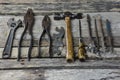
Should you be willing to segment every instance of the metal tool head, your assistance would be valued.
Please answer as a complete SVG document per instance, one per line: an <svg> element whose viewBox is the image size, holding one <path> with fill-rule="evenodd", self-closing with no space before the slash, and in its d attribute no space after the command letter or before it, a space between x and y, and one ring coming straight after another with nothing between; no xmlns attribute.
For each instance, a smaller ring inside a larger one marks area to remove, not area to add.
<svg viewBox="0 0 120 80"><path fill-rule="evenodd" d="M33 15L34 14L32 9L30 8L29 7L26 14L29 15Z"/></svg>
<svg viewBox="0 0 120 80"><path fill-rule="evenodd" d="M70 12L65 12L63 13L55 13L54 18L54 20L61 20L66 18L64 17L70 17L70 19L82 19L83 17L82 18L82 13L73 14Z"/></svg>
<svg viewBox="0 0 120 80"><path fill-rule="evenodd" d="M8 27L13 28L11 29L16 29L16 28L24 26L22 24L22 21L20 19L17 21L16 22L14 18L10 18L7 23Z"/></svg>
<svg viewBox="0 0 120 80"><path fill-rule="evenodd" d="M51 23L50 17L47 15L45 15L42 21L42 27L46 29L50 29Z"/></svg>
<svg viewBox="0 0 120 80"><path fill-rule="evenodd" d="M65 33L65 31L63 27L58 28L57 26L55 30L58 32L59 32L57 36L59 37L63 37Z"/></svg>
<svg viewBox="0 0 120 80"><path fill-rule="evenodd" d="M34 14L32 9L28 8L28 9L24 17L24 20L25 24L29 22L31 24L29 25L34 24Z"/></svg>

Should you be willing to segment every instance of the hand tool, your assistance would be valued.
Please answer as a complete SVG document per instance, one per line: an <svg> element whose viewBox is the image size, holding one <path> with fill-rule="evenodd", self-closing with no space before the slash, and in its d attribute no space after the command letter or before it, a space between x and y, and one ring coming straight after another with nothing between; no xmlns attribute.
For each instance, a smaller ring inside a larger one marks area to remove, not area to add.
<svg viewBox="0 0 120 80"><path fill-rule="evenodd" d="M97 22L96 19L94 19L95 27L96 40L95 45L96 43L96 49L95 53L99 55L101 58L100 49L99 38L97 26Z"/></svg>
<svg viewBox="0 0 120 80"><path fill-rule="evenodd" d="M106 51L105 39L104 34L102 21L101 16L98 16L98 24L101 31L101 40L102 46L101 44L102 48L102 52L105 53Z"/></svg>
<svg viewBox="0 0 120 80"><path fill-rule="evenodd" d="M113 45L113 39L111 29L111 24L109 20L107 18L106 22L106 26L107 32L109 43L109 49L112 54L114 52Z"/></svg>
<svg viewBox="0 0 120 80"><path fill-rule="evenodd" d="M63 47L64 45L63 40L65 32L64 28L63 27L59 28L57 26L55 30L59 33L54 33L53 36L54 40L53 38L53 49L52 47L53 53L54 53L56 54L56 52L59 57L61 54L61 50L60 52L59 47Z"/></svg>
<svg viewBox="0 0 120 80"><path fill-rule="evenodd" d="M82 34L81 21L80 19L79 22L79 32L80 36L79 43L78 56L78 57L81 62L85 61L86 57L86 54L85 45L83 41Z"/></svg>
<svg viewBox="0 0 120 80"><path fill-rule="evenodd" d="M9 36L8 37L3 51L2 58L10 58L11 56L12 48L13 42L15 35L16 30L20 27L22 27L22 21L21 20L15 21L15 19L14 18L10 18L7 23L8 27L10 27L11 28L9 34Z"/></svg>
<svg viewBox="0 0 120 80"><path fill-rule="evenodd" d="M52 46L52 41L50 33L51 21L49 16L47 15L45 15L42 21L42 25L43 31L38 41L38 57L41 57L41 53L40 55L41 51L40 47L42 40L42 39L45 35L45 33L48 37L49 47L49 51L48 51L50 59L52 56L53 58L52 50L51 52L52 48L51 50Z"/></svg>
<svg viewBox="0 0 120 80"><path fill-rule="evenodd" d="M24 36L28 29L28 33L30 36L30 44L28 52L28 61L30 61L32 49L33 41L33 32L32 32L34 24L35 19L34 18L34 14L32 10L32 9L29 8L27 11L27 12L24 17L24 23L25 25L24 30L20 38L20 40L18 46L18 56L17 60L19 61L21 57L20 54L21 56L21 46L23 39Z"/></svg>
<svg viewBox="0 0 120 80"><path fill-rule="evenodd" d="M89 14L87 14L87 18L88 28L89 35L90 39L89 37L90 41L89 39L90 42L88 46L88 51L95 53L96 47L95 42L92 36L91 21L91 19Z"/></svg>
<svg viewBox="0 0 120 80"><path fill-rule="evenodd" d="M56 13L55 14L54 19L57 20L65 19L66 27L66 32L65 30L66 34L66 45L67 49L66 58L67 62L73 62L74 60L74 56L73 43L72 37L71 24L71 20L77 18L82 18L82 14L80 13L76 15L71 13L72 12L66 12L62 14Z"/></svg>

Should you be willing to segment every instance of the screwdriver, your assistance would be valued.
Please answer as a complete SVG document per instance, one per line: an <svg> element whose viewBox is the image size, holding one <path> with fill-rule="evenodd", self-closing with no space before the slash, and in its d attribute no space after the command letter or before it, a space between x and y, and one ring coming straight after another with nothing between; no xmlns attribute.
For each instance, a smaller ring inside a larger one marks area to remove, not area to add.
<svg viewBox="0 0 120 80"><path fill-rule="evenodd" d="M85 45L83 41L82 35L81 24L81 20L79 20L79 36L80 34L79 42L78 55L78 59L82 62L84 62L86 58L86 54Z"/></svg>

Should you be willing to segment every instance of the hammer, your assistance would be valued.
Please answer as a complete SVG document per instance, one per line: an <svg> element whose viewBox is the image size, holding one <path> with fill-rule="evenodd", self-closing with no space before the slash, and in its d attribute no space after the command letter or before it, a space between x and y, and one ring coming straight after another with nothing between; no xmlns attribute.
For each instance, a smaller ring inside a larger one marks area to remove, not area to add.
<svg viewBox="0 0 120 80"><path fill-rule="evenodd" d="M73 43L72 39L73 41L72 37L71 24L71 20L74 19L81 19L82 17L82 13L73 14L70 12L65 12L61 14L59 13L55 13L54 20L63 20L64 18L66 25L66 32L65 30L66 34L66 43L67 51L66 58L67 62L73 62L74 60L74 52L73 47Z"/></svg>

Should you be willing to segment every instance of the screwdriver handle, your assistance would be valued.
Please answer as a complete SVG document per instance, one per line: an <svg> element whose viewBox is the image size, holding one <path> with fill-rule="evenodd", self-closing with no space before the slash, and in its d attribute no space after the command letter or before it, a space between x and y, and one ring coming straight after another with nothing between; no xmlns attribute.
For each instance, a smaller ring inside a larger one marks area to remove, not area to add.
<svg viewBox="0 0 120 80"><path fill-rule="evenodd" d="M73 62L74 60L73 56L74 58L74 56L73 52L74 54L73 49L73 44L72 37L71 26L71 22L70 17L65 17L66 27L66 41L67 51L66 58L67 62Z"/></svg>
<svg viewBox="0 0 120 80"><path fill-rule="evenodd" d="M84 43L80 42L78 52L78 59L81 61L85 61L86 57L85 55L86 51L85 52L85 47Z"/></svg>

